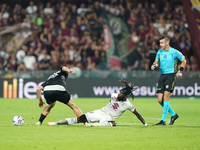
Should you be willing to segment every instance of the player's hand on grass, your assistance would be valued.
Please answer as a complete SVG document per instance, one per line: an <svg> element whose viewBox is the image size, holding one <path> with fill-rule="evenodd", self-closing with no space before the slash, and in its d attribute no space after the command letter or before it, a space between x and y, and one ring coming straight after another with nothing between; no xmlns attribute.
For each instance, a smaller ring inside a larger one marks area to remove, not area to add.
<svg viewBox="0 0 200 150"><path fill-rule="evenodd" d="M44 107L42 106L46 103L43 101L39 101L39 107Z"/></svg>

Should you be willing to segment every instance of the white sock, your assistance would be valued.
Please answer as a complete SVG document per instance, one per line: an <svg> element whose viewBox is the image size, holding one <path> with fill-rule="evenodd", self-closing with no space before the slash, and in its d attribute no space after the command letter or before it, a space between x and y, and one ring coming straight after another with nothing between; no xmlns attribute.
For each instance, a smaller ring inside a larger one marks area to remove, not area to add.
<svg viewBox="0 0 200 150"><path fill-rule="evenodd" d="M57 122L57 125L65 125L63 124L67 125L71 125L75 123L77 123L77 118L67 118L62 120L61 120Z"/></svg>
<svg viewBox="0 0 200 150"><path fill-rule="evenodd" d="M113 126L111 122L105 121L106 122L95 123L91 123L92 126Z"/></svg>

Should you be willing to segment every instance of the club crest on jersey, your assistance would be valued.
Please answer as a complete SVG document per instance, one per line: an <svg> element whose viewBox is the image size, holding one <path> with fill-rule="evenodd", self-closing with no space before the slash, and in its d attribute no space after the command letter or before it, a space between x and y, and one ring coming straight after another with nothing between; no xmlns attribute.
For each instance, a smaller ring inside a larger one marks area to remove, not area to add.
<svg viewBox="0 0 200 150"><path fill-rule="evenodd" d="M167 55L164 55L164 58L167 58Z"/></svg>

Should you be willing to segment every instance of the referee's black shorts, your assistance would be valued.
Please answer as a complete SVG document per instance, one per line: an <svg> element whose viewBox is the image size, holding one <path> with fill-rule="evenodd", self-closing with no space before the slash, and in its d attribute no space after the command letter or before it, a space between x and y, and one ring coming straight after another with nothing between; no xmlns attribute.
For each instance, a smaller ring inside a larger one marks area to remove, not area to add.
<svg viewBox="0 0 200 150"><path fill-rule="evenodd" d="M44 96L46 100L47 104L51 104L55 102L56 101L63 102L61 103L67 104L68 104L68 103L70 99L70 94L66 91L44 91Z"/></svg>
<svg viewBox="0 0 200 150"><path fill-rule="evenodd" d="M174 73L172 74L161 74L161 75L158 82L157 93L164 93L164 91L168 91L172 93L176 82L176 74Z"/></svg>

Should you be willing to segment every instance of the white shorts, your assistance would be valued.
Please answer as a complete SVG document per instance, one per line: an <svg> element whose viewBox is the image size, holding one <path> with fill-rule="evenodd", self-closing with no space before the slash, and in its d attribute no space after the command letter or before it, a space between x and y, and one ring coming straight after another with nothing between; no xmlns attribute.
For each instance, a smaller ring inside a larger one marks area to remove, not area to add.
<svg viewBox="0 0 200 150"><path fill-rule="evenodd" d="M101 109L97 109L99 110L95 110L91 112L89 112L85 114L88 121L91 122L99 122L110 121L114 121L109 114Z"/></svg>

